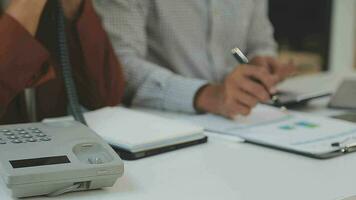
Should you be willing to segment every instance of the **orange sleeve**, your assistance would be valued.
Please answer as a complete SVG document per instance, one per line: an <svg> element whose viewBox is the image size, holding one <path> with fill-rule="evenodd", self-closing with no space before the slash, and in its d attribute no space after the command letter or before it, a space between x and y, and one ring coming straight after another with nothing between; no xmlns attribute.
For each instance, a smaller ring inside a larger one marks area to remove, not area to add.
<svg viewBox="0 0 356 200"><path fill-rule="evenodd" d="M47 74L49 67L48 69L49 52L19 23L15 19L5 13L0 19L0 36L1 40L0 47L0 108L5 109L8 104L12 99L26 88L38 84L42 79L44 74ZM44 79L49 79L48 75Z"/></svg>
<svg viewBox="0 0 356 200"><path fill-rule="evenodd" d="M82 104L89 109L94 109L105 106L113 106L119 104L123 95L124 81L122 70L108 37L103 29L99 18L95 12L90 0L84 0L83 3L82 12L77 20L74 28L77 36L84 64L84 66L73 66L73 70L76 78L76 84L78 88L79 97Z"/></svg>

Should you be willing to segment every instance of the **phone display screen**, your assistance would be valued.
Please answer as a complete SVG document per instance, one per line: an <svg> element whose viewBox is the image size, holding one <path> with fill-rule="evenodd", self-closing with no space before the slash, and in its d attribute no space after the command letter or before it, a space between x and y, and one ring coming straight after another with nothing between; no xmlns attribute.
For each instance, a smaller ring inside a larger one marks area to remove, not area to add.
<svg viewBox="0 0 356 200"><path fill-rule="evenodd" d="M17 168L34 167L39 166L52 165L61 164L70 163L70 162L67 156L54 156L52 157L47 157L37 158L18 160L14 160L10 161L10 165L11 164L13 168Z"/></svg>

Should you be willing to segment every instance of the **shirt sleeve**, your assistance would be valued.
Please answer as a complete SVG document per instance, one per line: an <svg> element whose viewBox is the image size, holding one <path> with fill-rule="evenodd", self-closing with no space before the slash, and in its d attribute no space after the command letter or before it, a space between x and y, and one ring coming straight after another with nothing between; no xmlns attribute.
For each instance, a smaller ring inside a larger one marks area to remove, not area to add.
<svg viewBox="0 0 356 200"><path fill-rule="evenodd" d="M196 93L207 81L196 79L188 78L175 74L164 67L151 62L146 59L147 49L146 22L146 17L149 9L150 1L144 0L115 0L109 1L95 0L95 6L97 11L101 16L105 27L113 44L116 53L120 58L124 67L124 73L127 79L127 85L124 97L125 101L137 106L143 106L160 109L174 111L191 112L195 112L194 105L194 99Z"/></svg>
<svg viewBox="0 0 356 200"><path fill-rule="evenodd" d="M106 33L102 27L99 19L94 10L90 0L83 0L82 10L80 15L76 21L75 27L75 31L78 37L81 54L84 62L82 66L73 65L73 70L81 104L89 109L95 109L106 106L114 106L119 104L123 96L124 84L123 72ZM70 37L70 43L75 43L75 37Z"/></svg>
<svg viewBox="0 0 356 200"><path fill-rule="evenodd" d="M46 72L48 68L49 53L24 27L13 18L7 14L3 14L0 19L0 39L1 37L0 47L0 115L2 114L11 100L26 88L31 87L37 84Z"/></svg>
<svg viewBox="0 0 356 200"><path fill-rule="evenodd" d="M268 11L268 0L255 0L254 3L255 7L251 16L251 23L248 31L247 46L247 56L251 59L256 56L277 56L276 50L277 52L277 45L274 39L274 30L272 25L269 20Z"/></svg>

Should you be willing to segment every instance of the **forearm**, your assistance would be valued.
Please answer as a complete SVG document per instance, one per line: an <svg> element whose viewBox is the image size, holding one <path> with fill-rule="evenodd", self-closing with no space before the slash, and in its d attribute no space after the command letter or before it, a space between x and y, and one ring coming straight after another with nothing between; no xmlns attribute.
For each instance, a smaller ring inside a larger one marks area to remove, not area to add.
<svg viewBox="0 0 356 200"><path fill-rule="evenodd" d="M40 18L44 7L47 1L48 0L12 0L9 5L5 12L16 20L33 36L36 34Z"/></svg>
<svg viewBox="0 0 356 200"><path fill-rule="evenodd" d="M128 81L125 94L125 101L135 106L141 106L165 110L193 113L196 111L194 107L194 100L196 92L204 85L208 83L204 80L188 78L178 75L164 68L153 63L151 63L138 57L122 55L121 58L125 64L124 74Z"/></svg>

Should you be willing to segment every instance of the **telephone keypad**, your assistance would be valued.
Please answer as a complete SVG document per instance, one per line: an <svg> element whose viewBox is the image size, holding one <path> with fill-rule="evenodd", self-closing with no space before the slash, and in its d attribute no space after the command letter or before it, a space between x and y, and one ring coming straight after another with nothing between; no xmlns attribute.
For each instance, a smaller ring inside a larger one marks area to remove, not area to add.
<svg viewBox="0 0 356 200"><path fill-rule="evenodd" d="M17 144L25 143L46 142L51 141L52 139L40 129L35 127L32 127L28 128L17 128L12 130L6 129L4 129L0 130L0 145L2 145L10 143Z"/></svg>

